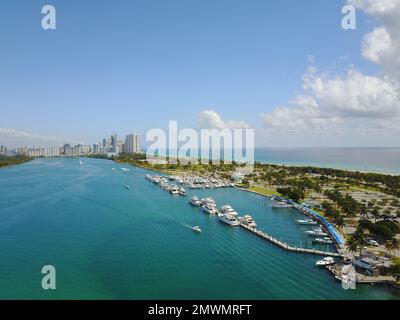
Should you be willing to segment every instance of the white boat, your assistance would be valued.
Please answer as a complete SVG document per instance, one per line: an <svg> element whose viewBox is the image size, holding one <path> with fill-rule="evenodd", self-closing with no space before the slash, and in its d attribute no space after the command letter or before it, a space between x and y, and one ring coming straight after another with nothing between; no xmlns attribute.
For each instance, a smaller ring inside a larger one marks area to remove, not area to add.
<svg viewBox="0 0 400 320"><path fill-rule="evenodd" d="M203 211L204 211L210 214L216 214L217 212L217 211L216 207L210 204L207 204L202 207Z"/></svg>
<svg viewBox="0 0 400 320"><path fill-rule="evenodd" d="M237 211L236 213L235 210L229 205L226 205L222 206L219 212L223 214L229 214L235 217L239 216L238 215Z"/></svg>
<svg viewBox="0 0 400 320"><path fill-rule="evenodd" d="M219 213L218 216L219 220L224 223L226 224L234 227L239 226L239 223L237 219L233 216L229 214L223 214Z"/></svg>
<svg viewBox="0 0 400 320"><path fill-rule="evenodd" d="M171 191L169 192L173 195L179 195L179 188L175 187L177 186L172 186L169 191Z"/></svg>
<svg viewBox="0 0 400 320"><path fill-rule="evenodd" d="M316 238L313 242L321 244L333 244L333 242L329 237L325 237L323 238Z"/></svg>
<svg viewBox="0 0 400 320"><path fill-rule="evenodd" d="M82 165L83 165L83 161L79 160L79 164Z"/></svg>
<svg viewBox="0 0 400 320"><path fill-rule="evenodd" d="M128 190L130 189L130 186L129 187L128 185L124 187Z"/></svg>
<svg viewBox="0 0 400 320"><path fill-rule="evenodd" d="M182 187L180 187L179 190L179 194L182 196L186 196L187 194L186 195L186 190Z"/></svg>
<svg viewBox="0 0 400 320"><path fill-rule="evenodd" d="M205 205L209 204L215 206L216 204L214 199L212 198L205 198L201 200L203 205Z"/></svg>
<svg viewBox="0 0 400 320"><path fill-rule="evenodd" d="M122 167L121 170L126 172L129 171L131 170L124 167Z"/></svg>
<svg viewBox="0 0 400 320"><path fill-rule="evenodd" d="M256 222L255 221L251 216L252 215L245 215L245 216L238 219L246 225L252 228L256 228L257 226Z"/></svg>
<svg viewBox="0 0 400 320"><path fill-rule="evenodd" d="M316 266L327 266L335 264L335 261L333 257L327 257L323 258L323 259L316 262Z"/></svg>
<svg viewBox="0 0 400 320"><path fill-rule="evenodd" d="M292 205L286 202L275 202L272 206L272 208L277 209L281 209L292 208Z"/></svg>
<svg viewBox="0 0 400 320"><path fill-rule="evenodd" d="M317 229L306 231L305 233L310 236L323 237L325 237L329 235L320 228L315 228Z"/></svg>
<svg viewBox="0 0 400 320"><path fill-rule="evenodd" d="M196 226L192 228L193 231L197 233L201 233L201 228L198 226Z"/></svg>
<svg viewBox="0 0 400 320"><path fill-rule="evenodd" d="M194 206L199 207L203 204L202 203L195 195L194 197L192 197L189 201L190 204Z"/></svg>
<svg viewBox="0 0 400 320"><path fill-rule="evenodd" d="M297 224L304 225L315 225L319 224L315 221L310 219L305 219L307 220L297 220Z"/></svg>

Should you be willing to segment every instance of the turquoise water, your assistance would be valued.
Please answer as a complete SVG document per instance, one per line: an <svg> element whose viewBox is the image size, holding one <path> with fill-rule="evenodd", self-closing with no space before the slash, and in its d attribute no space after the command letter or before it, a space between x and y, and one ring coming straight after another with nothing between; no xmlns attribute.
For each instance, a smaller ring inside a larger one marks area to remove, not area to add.
<svg viewBox="0 0 400 320"><path fill-rule="evenodd" d="M82 166L77 159L38 159L28 163L0 170L0 299L39 299L293 299L394 299L399 297L387 289L376 286L359 286L356 291L346 291L327 273L314 267L317 257L286 252L262 240L242 229L225 226L212 217L187 204L188 198L175 198L143 178L147 171L131 167L127 173L121 170L123 166L107 160L85 159ZM251 213L256 219L260 228L294 245L312 246L304 235L304 229L293 222L302 215L293 210L271 210L267 198L233 189L196 191L197 196L213 196L219 205L229 203L242 214ZM57 268L57 290L49 292L41 289L41 267L48 263ZM200 225L203 232L197 235L189 227ZM130 184L130 191L124 188Z"/></svg>
<svg viewBox="0 0 400 320"><path fill-rule="evenodd" d="M299 166L309 166L324 167L340 169L393 174L400 174L400 148L256 148L254 151L255 160L262 163L281 164Z"/></svg>

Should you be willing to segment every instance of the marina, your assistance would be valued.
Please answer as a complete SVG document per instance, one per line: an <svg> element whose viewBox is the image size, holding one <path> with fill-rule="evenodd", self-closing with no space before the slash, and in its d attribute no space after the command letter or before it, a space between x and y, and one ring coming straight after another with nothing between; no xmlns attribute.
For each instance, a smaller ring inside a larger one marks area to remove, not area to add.
<svg viewBox="0 0 400 320"><path fill-rule="evenodd" d="M311 247L312 240L303 233L309 226L297 225L296 221L305 217L299 211L290 209L272 210L269 199L233 188L187 190L188 197L170 196L160 187L143 179L150 171L132 167L130 171L121 171L121 165L106 160L86 159L83 167L74 159L37 159L29 163L4 169L2 173L0 188L3 195L0 252L3 259L0 268L1 280L0 297L32 299L43 297L43 291L29 270L49 261L63 267L63 273L69 274L68 281L62 281L62 289L51 293L51 298L132 299L239 299L244 297L251 299L397 299L392 292L379 286L357 286L357 290L344 291L341 286L329 273L319 269L314 265L320 256L316 254L298 254L283 247L303 247L312 251L334 251L333 245ZM243 226L231 227L219 221L218 216L206 214L199 207L188 204L190 199L196 195L200 200L212 197L217 205L229 204L240 216L251 215L260 230L277 241L282 247L256 234L253 228ZM18 245L12 240L16 233L19 237ZM21 256L30 258L21 264ZM201 233L192 229L199 225ZM123 189L128 184L131 190ZM27 174L32 178L27 182Z"/></svg>

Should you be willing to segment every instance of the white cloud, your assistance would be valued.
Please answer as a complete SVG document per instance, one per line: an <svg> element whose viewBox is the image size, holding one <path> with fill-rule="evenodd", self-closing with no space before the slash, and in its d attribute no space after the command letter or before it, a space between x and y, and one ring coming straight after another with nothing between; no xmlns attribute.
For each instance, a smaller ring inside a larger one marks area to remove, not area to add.
<svg viewBox="0 0 400 320"><path fill-rule="evenodd" d="M382 24L364 36L361 53L364 58L382 66L382 71L377 75L366 75L352 68L343 76L330 77L318 73L314 65L314 60L309 61L311 67L303 78L303 93L292 100L288 106L278 106L271 112L262 114L262 118L269 134L276 132L291 132L294 139L299 138L299 133L309 133L317 136L323 132L325 136L340 135L346 139L357 141L357 136L379 135L388 139L386 141L397 141L397 137L400 132L400 0L347 0L350 3L378 20Z"/></svg>
<svg viewBox="0 0 400 320"><path fill-rule="evenodd" d="M19 141L28 144L37 144L53 142L54 143L79 143L69 139L59 138L61 137L48 136L30 133L9 128L0 128L0 138L4 139L11 142Z"/></svg>
<svg viewBox="0 0 400 320"><path fill-rule="evenodd" d="M384 57L391 55L393 51L393 47L391 37L390 35L384 27L375 28L374 31L364 36L364 38L362 50L362 54L364 58L373 62L377 63L381 63Z"/></svg>
<svg viewBox="0 0 400 320"><path fill-rule="evenodd" d="M216 112L213 110L204 110L198 114L197 120L198 120L199 127L203 129L219 129L221 130L226 128L231 129L240 129L249 128L248 124L242 121L236 121L232 120L224 121L220 115Z"/></svg>

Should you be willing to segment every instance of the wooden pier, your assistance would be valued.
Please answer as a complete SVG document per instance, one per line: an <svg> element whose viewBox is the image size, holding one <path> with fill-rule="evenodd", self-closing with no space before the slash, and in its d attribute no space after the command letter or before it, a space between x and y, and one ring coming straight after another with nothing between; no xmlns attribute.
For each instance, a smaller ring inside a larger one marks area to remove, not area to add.
<svg viewBox="0 0 400 320"><path fill-rule="evenodd" d="M339 253L323 251L319 250L303 248L294 247L289 245L288 244L273 237L262 231L252 228L241 222L240 225L243 228L266 240L279 247L283 249L288 251L293 252L308 254L313 254L323 256L339 257L343 257L343 255Z"/></svg>

